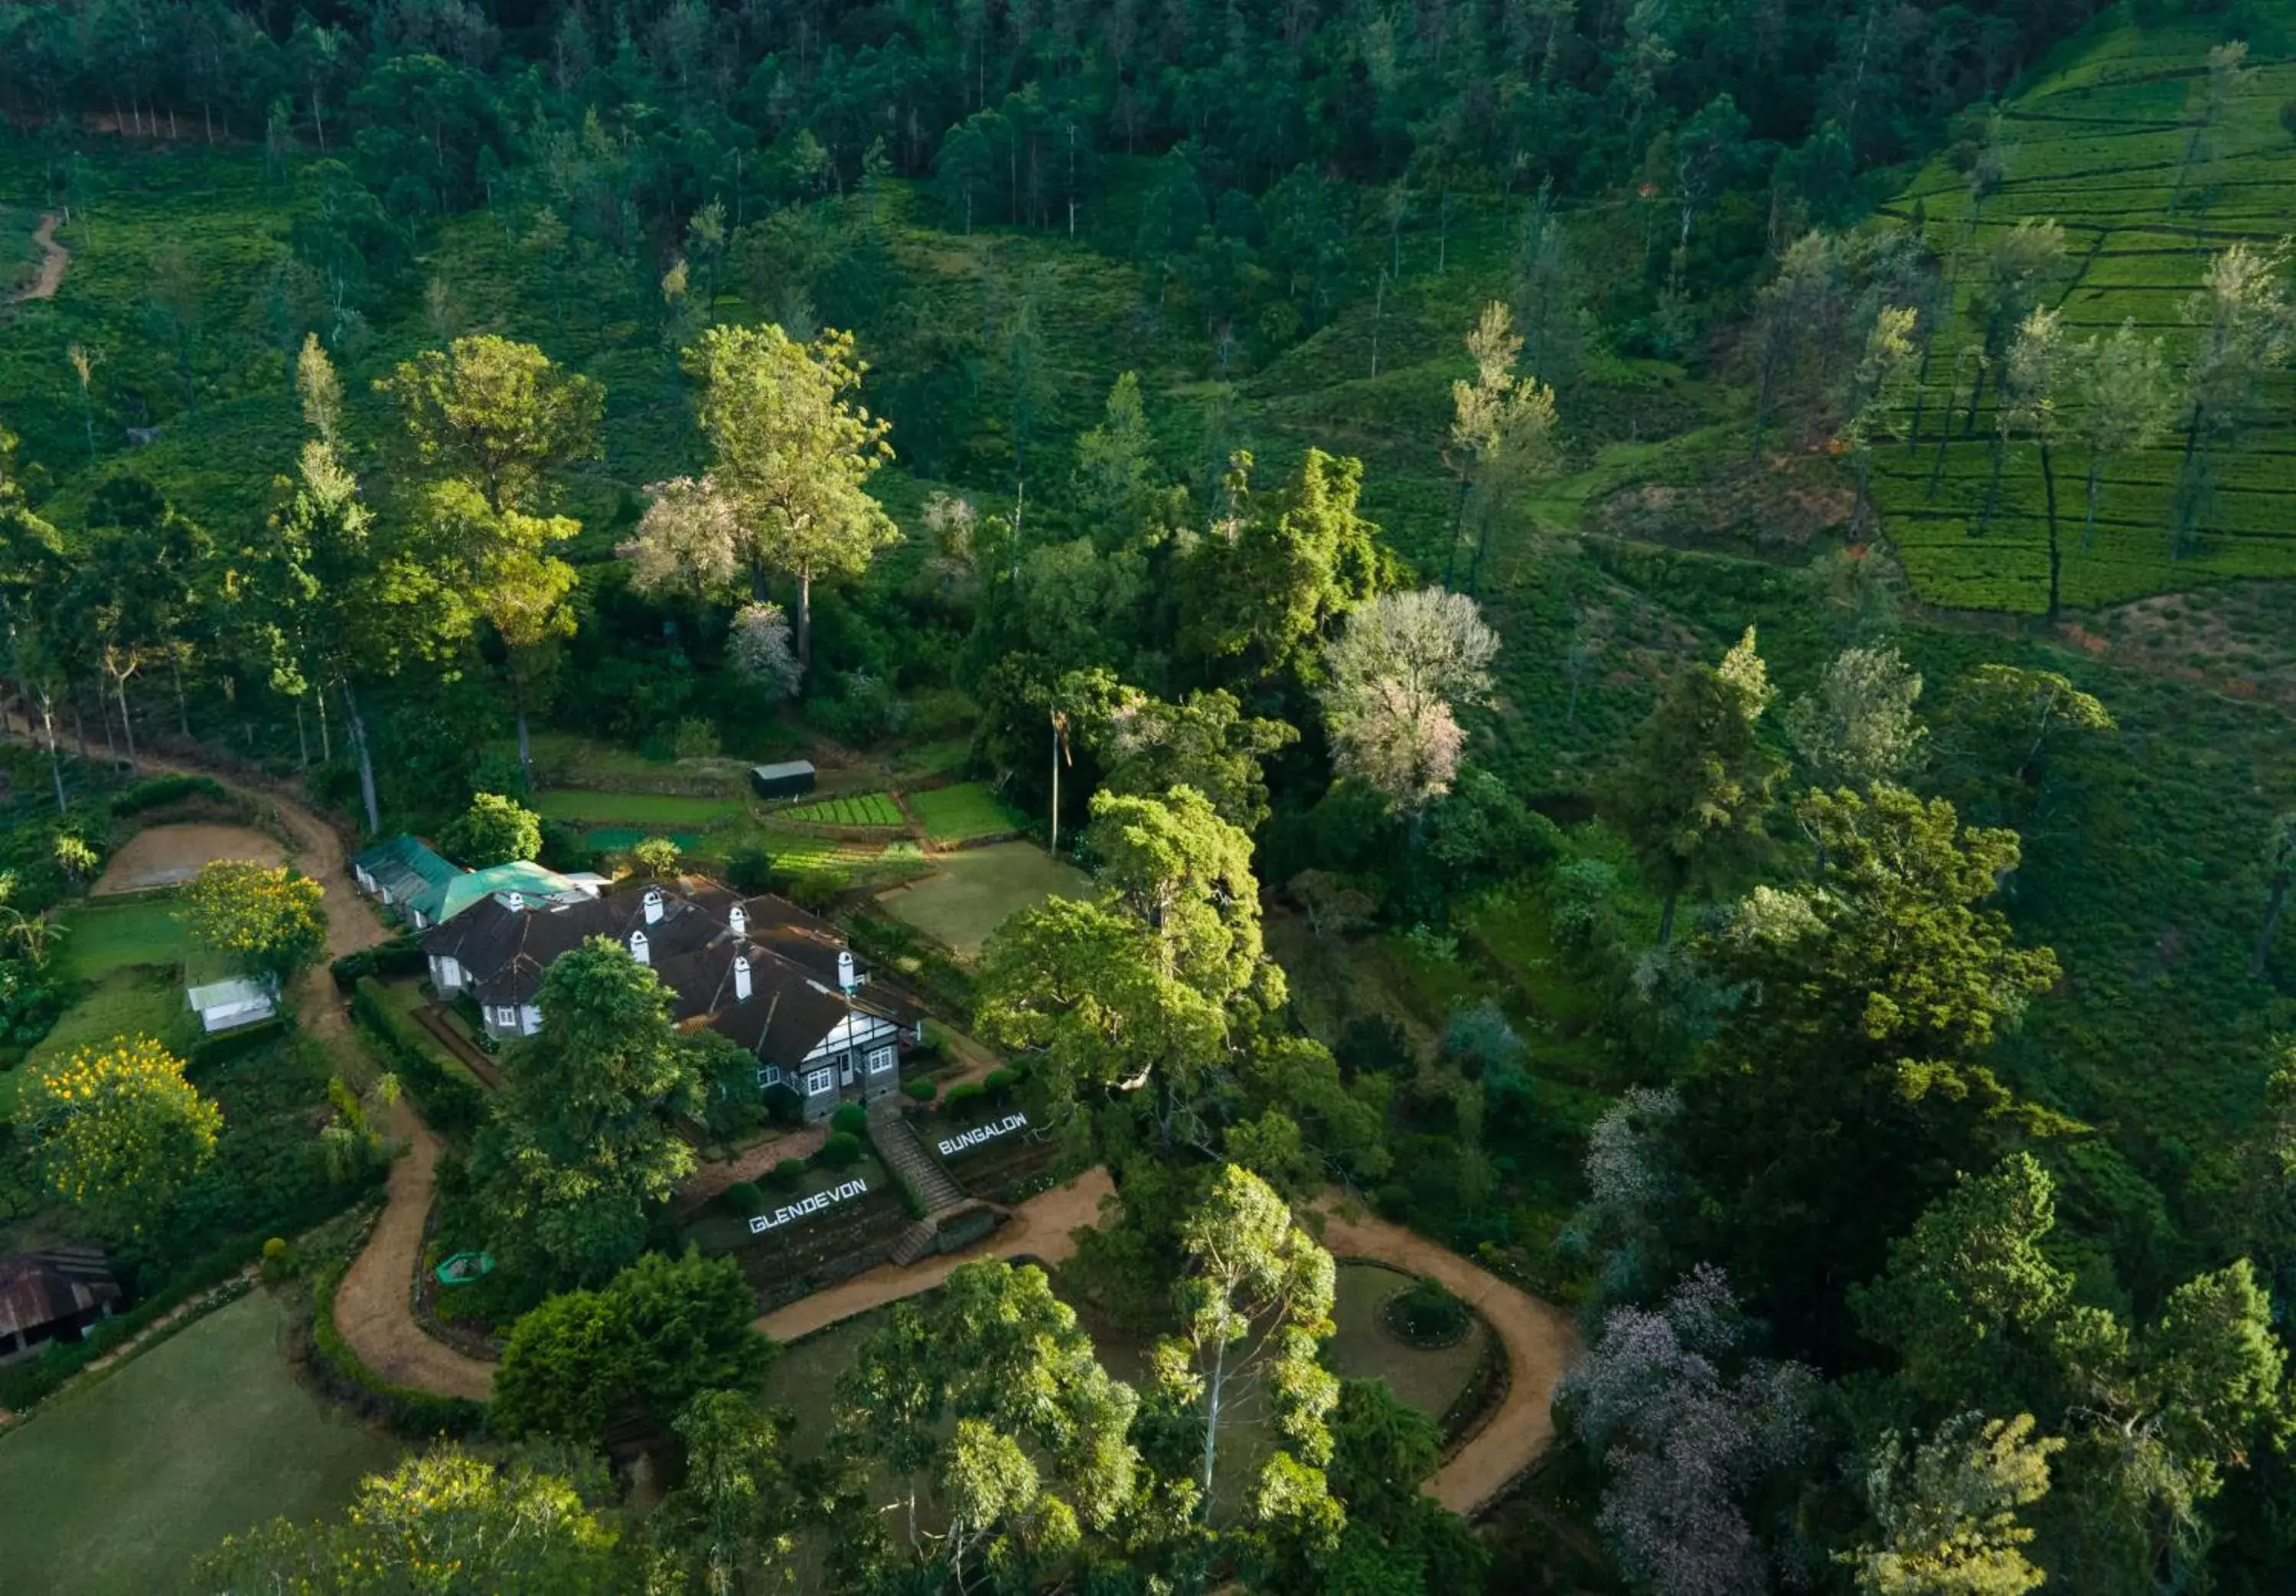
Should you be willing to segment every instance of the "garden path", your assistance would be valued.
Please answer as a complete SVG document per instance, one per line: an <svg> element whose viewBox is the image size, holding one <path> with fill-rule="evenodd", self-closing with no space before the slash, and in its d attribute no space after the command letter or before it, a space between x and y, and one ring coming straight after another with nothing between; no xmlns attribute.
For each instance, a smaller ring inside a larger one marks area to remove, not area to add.
<svg viewBox="0 0 2296 1596"><path fill-rule="evenodd" d="M1545 1451L1555 1436L1551 1408L1555 1385L1578 1353L1578 1338L1570 1316L1556 1305L1538 1300L1424 1237L1367 1215L1355 1219L1327 1211L1324 1217L1322 1244L1336 1256L1368 1258L1437 1280L1481 1314L1507 1349L1510 1379L1502 1404L1427 1484L1426 1490L1447 1509L1470 1517L1489 1504Z"/></svg>
<svg viewBox="0 0 2296 1596"><path fill-rule="evenodd" d="M45 252L41 266L34 281L13 297L20 301L52 299L57 292L70 258L69 250L54 240L54 233L63 219L60 212L48 212L43 214L32 241Z"/></svg>

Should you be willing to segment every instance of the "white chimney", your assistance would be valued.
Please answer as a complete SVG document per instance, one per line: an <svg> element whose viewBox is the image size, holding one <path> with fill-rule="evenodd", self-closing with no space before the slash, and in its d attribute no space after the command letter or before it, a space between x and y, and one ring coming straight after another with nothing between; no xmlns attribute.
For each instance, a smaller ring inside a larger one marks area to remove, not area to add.
<svg viewBox="0 0 2296 1596"><path fill-rule="evenodd" d="M752 996L752 967L747 956L737 956L733 966L735 1001L747 1002Z"/></svg>
<svg viewBox="0 0 2296 1596"><path fill-rule="evenodd" d="M662 918L664 911L664 896L658 888L648 888L644 899L644 910L645 921L649 924L658 923Z"/></svg>
<svg viewBox="0 0 2296 1596"><path fill-rule="evenodd" d="M747 925L747 916L745 908L737 903L729 912L728 921L731 932L738 937L746 936Z"/></svg>
<svg viewBox="0 0 2296 1596"><path fill-rule="evenodd" d="M516 890L512 890L506 894L504 900L505 905L511 912L517 913L524 912L525 904L523 894Z"/></svg>
<svg viewBox="0 0 2296 1596"><path fill-rule="evenodd" d="M849 951L840 950L838 956L838 979L840 986L849 995L856 991L860 984L853 956Z"/></svg>
<svg viewBox="0 0 2296 1596"><path fill-rule="evenodd" d="M648 939L643 930L631 932L629 938L629 948L634 960L642 964L650 964L650 947Z"/></svg>

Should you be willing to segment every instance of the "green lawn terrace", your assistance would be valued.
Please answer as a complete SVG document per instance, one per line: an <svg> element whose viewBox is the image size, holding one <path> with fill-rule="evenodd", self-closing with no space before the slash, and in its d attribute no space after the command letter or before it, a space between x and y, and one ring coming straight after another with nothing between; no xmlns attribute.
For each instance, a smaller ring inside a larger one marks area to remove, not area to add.
<svg viewBox="0 0 2296 1596"><path fill-rule="evenodd" d="M242 1534L281 1515L299 1521L333 1513L349 1502L360 1478L392 1465L403 1445L357 1424L299 1382L281 1352L287 1318L280 1304L260 1289L196 1321L111 1373L61 1395L0 1439L0 1547L6 1548L5 1589L63 1596L127 1596L179 1587L193 1562L228 1535Z"/></svg>
<svg viewBox="0 0 2296 1596"><path fill-rule="evenodd" d="M1033 842L1010 841L936 855L931 874L879 896L879 907L948 948L962 963L974 962L989 934L1012 913L1055 896L1080 900L1092 895L1091 880L1075 867L1051 857Z"/></svg>
<svg viewBox="0 0 2296 1596"><path fill-rule="evenodd" d="M1931 603L2038 614L2047 607L2046 496L2037 448L2021 440L2009 447L1996 513L1980 533L1991 472L1997 391L1989 381L1970 422L1969 397L1981 329L1971 312L1987 250L2021 219L2054 218L2066 232L2067 262L2055 303L2069 342L2110 334L2127 321L2164 342L2170 380L2177 384L2194 335L2181 314L2213 256L2237 241L2267 250L2289 231L2288 193L2296 191L2296 140L2279 120L2280 107L2296 96L2296 61L2258 60L2209 142L2213 151L2187 168L2187 96L2206 75L2208 51L2226 36L2202 22L2153 28L2103 24L2063 47L2035 86L2005 108L2005 177L1974 203L1964 175L1941 155L1886 209L1902 225L1923 214L1928 243L1948 263L1956 311L1932 348L1918 436L1875 448L1874 497L1916 593ZM2063 602L2090 608L2219 579L2296 576L2296 482L2285 422L2296 402L2296 381L2284 371L2263 381L2259 426L2239 449L2217 455L2211 496L2192 548L2175 550L2172 512L2183 439L2177 424L2152 448L2105 462L2094 541L2081 539L2087 457L2078 446L2060 446L2055 462Z"/></svg>
<svg viewBox="0 0 2296 1596"><path fill-rule="evenodd" d="M758 1182L766 1216L859 1183L866 1188L762 1232L752 1228L752 1214L738 1210L722 1195L690 1216L683 1226L683 1240L711 1256L732 1256L758 1295L761 1313L811 1294L885 1260L892 1246L914 1222L898 1183L873 1154L867 1154L843 1170L813 1166L786 1191L769 1182Z"/></svg>

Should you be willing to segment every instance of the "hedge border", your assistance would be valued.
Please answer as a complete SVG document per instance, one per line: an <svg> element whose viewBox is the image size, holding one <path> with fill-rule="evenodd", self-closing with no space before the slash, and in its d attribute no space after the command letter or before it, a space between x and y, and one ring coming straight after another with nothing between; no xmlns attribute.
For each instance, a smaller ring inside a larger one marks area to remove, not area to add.
<svg viewBox="0 0 2296 1596"><path fill-rule="evenodd" d="M332 1395L353 1405L410 1439L426 1439L442 1436L466 1436L484 1427L488 1404L463 1398L442 1395L392 1382L368 1367L344 1339L333 1319L334 1298L350 1265L340 1261L330 1264L314 1278L311 1302L312 1369Z"/></svg>
<svg viewBox="0 0 2296 1596"><path fill-rule="evenodd" d="M481 1087L465 1077L461 1062L446 1054L426 1034L401 1029L403 1018L380 999L377 978L368 975L357 978L349 1007L359 1027L392 1060L402 1084L432 1129L450 1137L465 1136L477 1128L486 1114L486 1096Z"/></svg>

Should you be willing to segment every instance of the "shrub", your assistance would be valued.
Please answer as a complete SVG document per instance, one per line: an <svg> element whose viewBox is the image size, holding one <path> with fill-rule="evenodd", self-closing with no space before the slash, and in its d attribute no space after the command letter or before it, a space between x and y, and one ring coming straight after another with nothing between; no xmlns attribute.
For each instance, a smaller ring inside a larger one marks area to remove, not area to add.
<svg viewBox="0 0 2296 1596"><path fill-rule="evenodd" d="M727 859L725 878L729 887L746 895L771 891L775 880L775 866L770 854L763 846L752 844L739 849Z"/></svg>
<svg viewBox="0 0 2296 1596"><path fill-rule="evenodd" d="M416 933L406 932L369 947L355 951L333 961L329 968L338 989L347 994L353 991L361 977L371 976L385 980L424 974L429 965Z"/></svg>
<svg viewBox="0 0 2296 1596"><path fill-rule="evenodd" d="M930 1104L939 1093L936 1083L927 1077L913 1077L905 1083L903 1090L912 1100L922 1104Z"/></svg>
<svg viewBox="0 0 2296 1596"><path fill-rule="evenodd" d="M291 1273L295 1265L291 1246L283 1237L272 1236L264 1241L260 1253L262 1276L267 1282L277 1283Z"/></svg>
<svg viewBox="0 0 2296 1596"><path fill-rule="evenodd" d="M945 1114L956 1115L968 1107L983 1101L987 1096L984 1084L977 1082L961 1084L949 1089L941 1101Z"/></svg>
<svg viewBox="0 0 2296 1596"><path fill-rule="evenodd" d="M867 1125L867 1112L861 1104L849 1102L840 1105L833 1113L830 1123L834 1132L859 1136L865 1132Z"/></svg>
<svg viewBox="0 0 2296 1596"><path fill-rule="evenodd" d="M779 1191L793 1191L801 1183L807 1171L807 1165L803 1160L792 1158L780 1159L767 1175L767 1182Z"/></svg>
<svg viewBox="0 0 2296 1596"><path fill-rule="evenodd" d="M2296 100L2291 100L2284 102L2279 111L2279 119L2284 130L2292 137L2296 137Z"/></svg>
<svg viewBox="0 0 2296 1596"><path fill-rule="evenodd" d="M765 1206L764 1193L757 1183L742 1180L729 1185L721 1195L721 1200L727 1208L738 1215L745 1217L759 1213Z"/></svg>
<svg viewBox="0 0 2296 1596"><path fill-rule="evenodd" d="M797 1125L802 1118L802 1101L795 1091L785 1084L776 1083L766 1088L763 1096L763 1105L770 1123L785 1127Z"/></svg>
<svg viewBox="0 0 2296 1596"><path fill-rule="evenodd" d="M681 759L715 757L721 752L721 743L718 729L709 720L697 716L685 716L677 721L670 745L676 757Z"/></svg>
<svg viewBox="0 0 2296 1596"><path fill-rule="evenodd" d="M410 1019L384 1000L373 977L357 980L351 1005L353 1016L382 1047L405 1090L431 1128L450 1138L467 1137L486 1117L487 1097L460 1063Z"/></svg>
<svg viewBox="0 0 2296 1596"><path fill-rule="evenodd" d="M1390 1324L1408 1341L1417 1345L1436 1346L1453 1344L1464 1334L1468 1326L1468 1308L1464 1303L1436 1280L1422 1278L1390 1301Z"/></svg>
<svg viewBox="0 0 2296 1596"><path fill-rule="evenodd" d="M110 798L109 806L113 815L127 815L195 797L234 805L234 796L216 781L204 775L167 774L148 777L127 785Z"/></svg>
<svg viewBox="0 0 2296 1596"><path fill-rule="evenodd" d="M980 1084L982 1093L987 1101L993 1104L1000 1104L1007 1101L1020 1084L1022 1077L1018 1070L1009 1068L999 1068L991 1071Z"/></svg>
<svg viewBox="0 0 2296 1596"><path fill-rule="evenodd" d="M348 1266L339 1263L327 1267L314 1281L312 1331L315 1351L338 1392L355 1399L401 1435L430 1440L443 1435L466 1435L478 1428L487 1412L483 1404L397 1385L368 1368L343 1339L333 1320L333 1297Z"/></svg>
<svg viewBox="0 0 2296 1596"><path fill-rule="evenodd" d="M851 1167L862 1156L862 1144L859 1138L849 1133L840 1131L832 1134L814 1157L813 1162L817 1166L832 1170L840 1170Z"/></svg>

